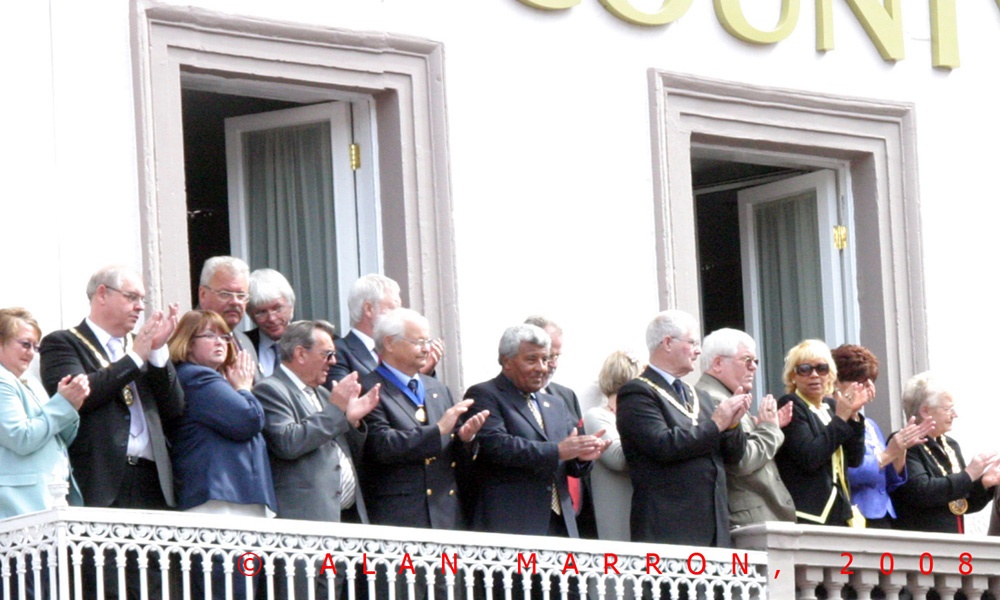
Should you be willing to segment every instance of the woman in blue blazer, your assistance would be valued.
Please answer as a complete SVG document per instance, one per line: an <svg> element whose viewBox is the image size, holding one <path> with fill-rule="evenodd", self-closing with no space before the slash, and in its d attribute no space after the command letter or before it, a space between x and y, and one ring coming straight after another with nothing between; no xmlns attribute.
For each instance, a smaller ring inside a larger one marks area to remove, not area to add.
<svg viewBox="0 0 1000 600"><path fill-rule="evenodd" d="M49 508L56 504L48 485L61 480L68 483L70 504L82 504L80 493L72 479L67 447L75 437L79 423L78 410L89 393L89 381L85 375L67 376L59 384L57 394L47 399L37 383L33 385L24 377L37 351L42 332L29 312L22 308L0 309L0 519Z"/></svg>
<svg viewBox="0 0 1000 600"><path fill-rule="evenodd" d="M179 486L178 509L195 512L249 516L272 517L277 506L266 445L262 432L264 425L264 410L251 392L254 373L253 363L246 351L236 351L228 326L218 313L194 309L183 316L167 345L185 395L185 408L174 438L172 450L174 473ZM213 594L221 598L225 592L221 561L216 561L213 576ZM242 575L234 583L235 597L243 597L244 588ZM200 586L201 578L196 577L192 579ZM196 590L196 597L203 597L201 590Z"/></svg>

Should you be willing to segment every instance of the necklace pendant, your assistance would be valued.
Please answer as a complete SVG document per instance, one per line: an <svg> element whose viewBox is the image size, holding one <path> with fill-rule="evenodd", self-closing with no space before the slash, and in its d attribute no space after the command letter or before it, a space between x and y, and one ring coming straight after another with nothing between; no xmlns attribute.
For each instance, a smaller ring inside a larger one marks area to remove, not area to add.
<svg viewBox="0 0 1000 600"><path fill-rule="evenodd" d="M415 417L420 423L427 424L427 416L425 408L423 406L419 406L415 412Z"/></svg>

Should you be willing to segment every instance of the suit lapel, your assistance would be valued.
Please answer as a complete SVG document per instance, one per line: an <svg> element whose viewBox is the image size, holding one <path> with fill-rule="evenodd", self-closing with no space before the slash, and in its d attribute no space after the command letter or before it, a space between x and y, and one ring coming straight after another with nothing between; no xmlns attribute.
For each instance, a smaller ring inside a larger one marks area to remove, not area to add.
<svg viewBox="0 0 1000 600"><path fill-rule="evenodd" d="M428 416L428 423L436 423L443 417L444 413L451 406L446 406L447 399L447 395L444 391L442 386L438 386L436 381L429 377L422 377L426 391L425 400L425 404Z"/></svg>
<svg viewBox="0 0 1000 600"><path fill-rule="evenodd" d="M557 438L559 434L555 429L556 424L559 420L559 412L554 403L564 403L561 397L545 393L537 393L538 405L545 427L546 437L553 439Z"/></svg>
<svg viewBox="0 0 1000 600"><path fill-rule="evenodd" d="M351 348L354 355L358 358L361 363L367 367L370 371L374 371L378 366L376 362L373 358L370 351L359 337L352 330L344 340Z"/></svg>
<svg viewBox="0 0 1000 600"><path fill-rule="evenodd" d="M682 406L684 403L677 392L672 385L670 385L660 373L648 367L642 376L656 384L660 390L668 395ZM694 393L691 387L682 381L685 386L687 393L691 395L692 404L698 402L698 398ZM661 397L660 400L664 407L676 410L667 400Z"/></svg>
<svg viewBox="0 0 1000 600"><path fill-rule="evenodd" d="M545 439L547 439L546 433L538 423L532 412L528 407L527 402L523 395L506 376L501 374L499 377L498 387L505 392L505 395L516 412L521 415L524 420L527 421L534 430Z"/></svg>
<svg viewBox="0 0 1000 600"><path fill-rule="evenodd" d="M305 394L292 379L291 380L282 368L278 368L273 375L281 381L288 389L295 406L296 411L301 418L316 412L315 408L305 396Z"/></svg>
<svg viewBox="0 0 1000 600"><path fill-rule="evenodd" d="M92 345L108 363L112 362L107 353L107 349L101 344L96 335L88 325L85 318L76 329L83 337L89 341ZM102 368L88 347L84 353L92 364L92 369L95 370Z"/></svg>
<svg viewBox="0 0 1000 600"><path fill-rule="evenodd" d="M402 413L406 415L408 421L418 426L424 425L417 420L415 415L416 407L410 399L392 382L379 372L379 377L382 383L380 394L383 401L388 400L388 402ZM437 422L437 418L432 420L429 415L428 422Z"/></svg>

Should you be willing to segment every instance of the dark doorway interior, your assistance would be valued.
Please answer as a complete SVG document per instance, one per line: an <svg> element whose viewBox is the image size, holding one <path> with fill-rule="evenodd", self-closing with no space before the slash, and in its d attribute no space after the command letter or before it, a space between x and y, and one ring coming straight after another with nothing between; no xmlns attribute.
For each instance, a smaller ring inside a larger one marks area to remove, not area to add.
<svg viewBox="0 0 1000 600"><path fill-rule="evenodd" d="M741 237L737 195L739 190L800 174L804 171L781 167L735 162L703 157L692 157L692 182L696 213L703 335L724 327L746 330L743 279L741 259Z"/></svg>
<svg viewBox="0 0 1000 600"><path fill-rule="evenodd" d="M298 103L185 89L182 92L182 106L188 229L189 261L191 279L192 305L197 305L198 282L203 262L213 256L231 254L230 240L224 119L232 117L302 106Z"/></svg>

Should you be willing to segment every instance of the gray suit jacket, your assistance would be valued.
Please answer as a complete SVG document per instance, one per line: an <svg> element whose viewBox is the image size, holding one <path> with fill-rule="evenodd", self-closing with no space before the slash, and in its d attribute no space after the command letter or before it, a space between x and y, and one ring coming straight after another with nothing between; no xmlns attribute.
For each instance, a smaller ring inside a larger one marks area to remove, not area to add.
<svg viewBox="0 0 1000 600"><path fill-rule="evenodd" d="M747 436L747 441L744 456L738 463L726 465L731 527L744 526L767 521L785 521L796 522L794 501L781 479L774 458L784 440L784 435L780 428L768 422L757 427L749 413L742 417L740 424ZM695 387L709 395L714 405L718 405L733 394L718 379L706 373L702 375Z"/></svg>
<svg viewBox="0 0 1000 600"><path fill-rule="evenodd" d="M356 476L366 433L351 426L343 411L328 401L329 391L323 388L315 388L324 409L317 411L312 403L282 369L253 387L253 393L263 406L265 413L264 435L267 442L278 507L277 516L283 518L339 522L341 517L341 469L338 450L351 457ZM362 522L368 522L359 482L355 495L355 505Z"/></svg>

